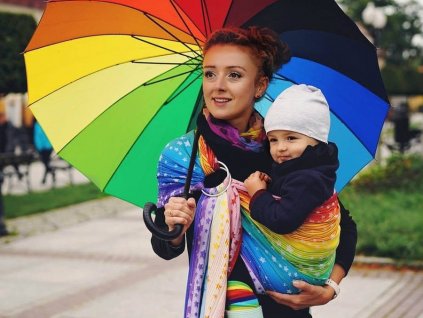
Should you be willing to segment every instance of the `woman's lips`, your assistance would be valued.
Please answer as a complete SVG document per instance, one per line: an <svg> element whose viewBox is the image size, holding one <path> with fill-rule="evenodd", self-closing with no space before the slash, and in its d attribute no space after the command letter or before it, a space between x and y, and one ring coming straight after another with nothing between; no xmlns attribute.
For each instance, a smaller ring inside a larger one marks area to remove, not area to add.
<svg viewBox="0 0 423 318"><path fill-rule="evenodd" d="M232 100L230 98L216 97L215 97L211 99L215 102L215 103L220 104L226 103Z"/></svg>

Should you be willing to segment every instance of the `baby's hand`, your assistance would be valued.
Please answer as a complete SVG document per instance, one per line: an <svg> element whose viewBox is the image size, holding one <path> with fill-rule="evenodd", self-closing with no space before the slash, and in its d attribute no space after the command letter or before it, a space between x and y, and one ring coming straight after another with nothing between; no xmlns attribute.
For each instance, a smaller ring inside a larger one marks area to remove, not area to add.
<svg viewBox="0 0 423 318"><path fill-rule="evenodd" d="M244 181L245 188L246 187L248 192L251 197L258 191L263 189L267 189L267 183L271 181L271 178L266 174L262 172L258 171L257 171L253 173Z"/></svg>

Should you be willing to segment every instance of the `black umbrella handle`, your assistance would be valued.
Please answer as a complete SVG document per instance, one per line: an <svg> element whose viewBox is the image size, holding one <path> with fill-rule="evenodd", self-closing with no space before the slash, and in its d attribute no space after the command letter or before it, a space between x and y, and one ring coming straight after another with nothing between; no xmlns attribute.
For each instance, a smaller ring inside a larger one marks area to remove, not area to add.
<svg viewBox="0 0 423 318"><path fill-rule="evenodd" d="M169 241L173 240L177 238L181 235L183 228L182 224L176 224L174 229L171 231L164 229L159 228L154 222L152 218L152 213L157 211L157 206L153 203L149 202L145 204L143 211L143 216L144 222L147 228L153 235L162 240Z"/></svg>
<svg viewBox="0 0 423 318"><path fill-rule="evenodd" d="M171 231L167 231L164 229L158 227L154 222L151 215L152 213L157 211L156 205L150 202L147 202L144 207L143 212L143 216L144 222L147 228L153 235L162 240L169 241L173 240L177 238L181 235L183 228L182 224L175 224L175 228ZM184 187L183 197L187 199L190 193L189 193L193 170L198 148L198 142L200 134L197 128L195 134L193 144L193 148L191 154L188 170Z"/></svg>

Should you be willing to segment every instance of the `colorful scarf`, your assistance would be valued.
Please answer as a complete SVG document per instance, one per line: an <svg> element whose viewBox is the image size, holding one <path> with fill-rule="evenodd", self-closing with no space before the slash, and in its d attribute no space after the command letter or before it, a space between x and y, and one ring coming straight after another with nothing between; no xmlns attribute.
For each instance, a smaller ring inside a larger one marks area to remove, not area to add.
<svg viewBox="0 0 423 318"><path fill-rule="evenodd" d="M257 292L262 294L266 290L273 290L285 293L295 293L299 291L292 286L292 279L298 279L322 285L330 273L334 260L334 252L339 240L339 208L335 195L319 212L313 213L299 229L287 235L277 235L252 219L249 213L249 197L243 183L228 177L218 187L205 189L203 183L205 176L220 168L213 153L201 136L199 142L199 152L194 166L191 190L203 190L207 195L203 194L198 201L194 225L194 236L189 269L185 306L185 317L203 317L224 318L227 289L227 279L232 270L239 255L243 258L253 280ZM195 134L191 132L168 144L160 157L158 169L159 191L158 205L162 207L169 197L182 194L190 155ZM261 142L253 138L248 142L237 143L241 147L256 149ZM219 123L208 121L214 131L219 130ZM257 121L253 118L253 130L257 130ZM254 133L250 135L260 139L262 134ZM226 134L232 142L235 134ZM323 233L325 237L316 237L314 233ZM328 221L326 225L321 222L322 218ZM329 228L324 232L319 227Z"/></svg>
<svg viewBox="0 0 423 318"><path fill-rule="evenodd" d="M239 134L238 130L226 122L224 121L213 118L206 108L203 112L210 127L213 132L220 137L230 142L232 146L234 146L246 150L257 152L261 151L263 148L263 141L265 140L266 136L265 132L263 128L263 119L258 112L254 112L249 121L249 129L245 132Z"/></svg>

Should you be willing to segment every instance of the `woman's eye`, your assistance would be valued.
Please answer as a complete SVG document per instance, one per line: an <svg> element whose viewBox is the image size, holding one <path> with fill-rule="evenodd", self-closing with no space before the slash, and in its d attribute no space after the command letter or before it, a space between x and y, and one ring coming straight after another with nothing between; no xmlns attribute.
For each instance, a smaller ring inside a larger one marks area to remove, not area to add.
<svg viewBox="0 0 423 318"><path fill-rule="evenodd" d="M230 78L237 79L241 78L241 74L240 74L237 72L231 72L229 75Z"/></svg>
<svg viewBox="0 0 423 318"><path fill-rule="evenodd" d="M212 71L204 71L203 76L206 78L210 78L214 75Z"/></svg>

